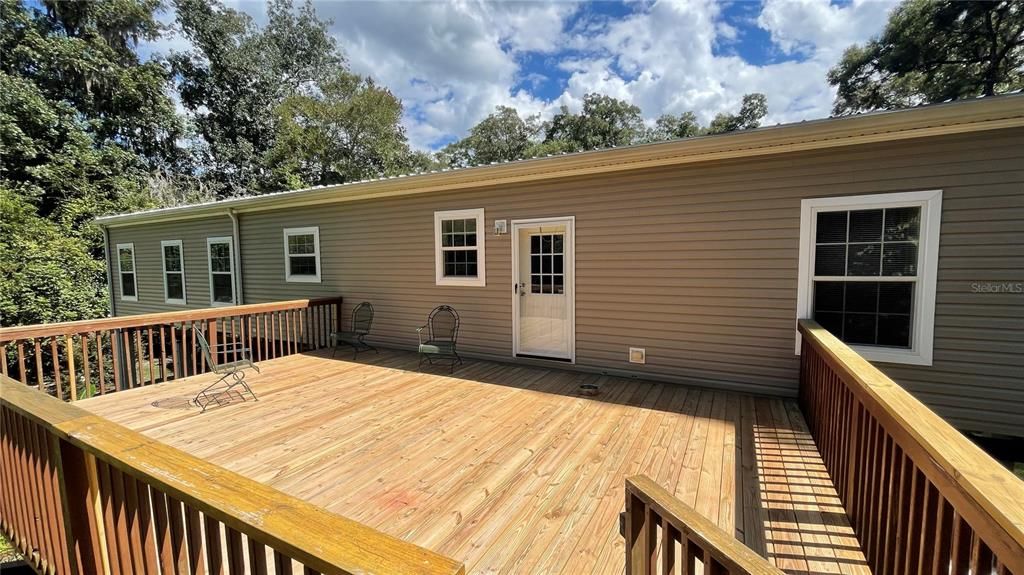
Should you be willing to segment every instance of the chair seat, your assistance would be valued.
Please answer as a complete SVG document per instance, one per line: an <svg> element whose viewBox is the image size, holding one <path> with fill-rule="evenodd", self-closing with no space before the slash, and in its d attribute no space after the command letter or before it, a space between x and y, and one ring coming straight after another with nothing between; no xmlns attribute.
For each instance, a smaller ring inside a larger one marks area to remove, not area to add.
<svg viewBox="0 0 1024 575"><path fill-rule="evenodd" d="M419 345L418 350L419 353L428 354L435 354L450 355L454 353L455 345L450 342L427 342Z"/></svg>
<svg viewBox="0 0 1024 575"><path fill-rule="evenodd" d="M224 373L250 367L254 367L253 363L247 359L228 362L218 362L213 370L214 373Z"/></svg>
<svg viewBox="0 0 1024 575"><path fill-rule="evenodd" d="M340 332L335 332L331 334L331 337L338 341L349 343L357 341L361 337L365 337L366 333L361 332L345 331Z"/></svg>

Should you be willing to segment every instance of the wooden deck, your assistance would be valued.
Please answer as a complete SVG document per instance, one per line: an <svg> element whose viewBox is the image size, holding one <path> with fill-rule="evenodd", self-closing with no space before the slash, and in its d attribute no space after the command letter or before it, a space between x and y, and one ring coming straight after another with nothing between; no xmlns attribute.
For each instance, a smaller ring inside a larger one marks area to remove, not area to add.
<svg viewBox="0 0 1024 575"><path fill-rule="evenodd" d="M178 448L337 513L464 562L471 573L622 573L624 546L618 527L618 513L623 509L625 476L642 472L789 573L868 573L864 559L797 406L791 402L672 385L470 360L451 377L442 369L417 370L415 354L385 350L379 355L364 352L355 363L347 353L335 360L323 353L290 356L260 363L262 372L248 378L260 401L237 402L201 413L187 401L210 377L199 376L80 401L77 405ZM580 398L575 389L584 381L601 383L602 394L595 398Z"/></svg>

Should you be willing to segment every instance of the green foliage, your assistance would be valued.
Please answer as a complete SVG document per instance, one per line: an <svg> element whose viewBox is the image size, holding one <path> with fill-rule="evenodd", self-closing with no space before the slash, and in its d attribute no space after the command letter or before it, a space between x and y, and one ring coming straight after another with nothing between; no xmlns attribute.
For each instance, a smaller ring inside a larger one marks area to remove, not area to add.
<svg viewBox="0 0 1024 575"><path fill-rule="evenodd" d="M760 122L767 113L767 100L765 95L760 93L752 93L744 95L740 111L736 114L718 114L704 132L709 135L718 134L759 127Z"/></svg>
<svg viewBox="0 0 1024 575"><path fill-rule="evenodd" d="M670 114L664 114L657 119L654 128L648 136L648 141L657 141L692 137L702 135L703 129L700 125L694 112L688 111L677 116Z"/></svg>
<svg viewBox="0 0 1024 575"><path fill-rule="evenodd" d="M537 145L534 139L542 129L536 117L523 119L513 107L498 106L495 111L471 129L467 137L444 148L440 154L449 166L467 166L509 161L530 157L532 149Z"/></svg>
<svg viewBox="0 0 1024 575"><path fill-rule="evenodd" d="M841 60L828 74L829 83L838 88L833 111L837 115L988 95L1024 88L1024 4L1014 0L983 2L963 2L951 0L908 0L894 10L882 34L862 46L854 45L847 49Z"/></svg>
<svg viewBox="0 0 1024 575"><path fill-rule="evenodd" d="M402 173L410 168L410 153L404 131L400 124L402 109L401 102L387 90L376 85L373 81L345 72L338 72L336 76L322 83L316 94L295 94L287 97L277 109L277 130L273 147L266 153L265 162L271 169L280 187L290 188L341 183L375 176Z"/></svg>
<svg viewBox="0 0 1024 575"><path fill-rule="evenodd" d="M639 107L606 95L591 93L585 95L582 110L577 114L570 113L564 105L545 127L545 142L559 141L565 142L570 152L628 145L640 141L645 132L641 111Z"/></svg>
<svg viewBox="0 0 1024 575"><path fill-rule="evenodd" d="M0 325L21 325L94 318L103 316L107 307L104 266L101 261L93 257L87 243L67 233L65 228L38 214L36 205L23 195L5 184L0 184Z"/></svg>

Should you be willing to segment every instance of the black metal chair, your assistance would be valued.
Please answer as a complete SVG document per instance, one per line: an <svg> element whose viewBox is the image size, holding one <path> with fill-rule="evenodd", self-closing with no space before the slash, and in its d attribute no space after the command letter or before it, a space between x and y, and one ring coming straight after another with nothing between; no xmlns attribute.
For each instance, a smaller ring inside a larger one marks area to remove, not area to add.
<svg viewBox="0 0 1024 575"><path fill-rule="evenodd" d="M419 368L425 359L432 366L435 359L450 359L450 371L454 373L454 367L463 363L461 358L457 352L457 340L460 323L459 315L451 306L443 305L435 308L428 317L427 324L416 329L419 339L418 351L419 355Z"/></svg>
<svg viewBox="0 0 1024 575"><path fill-rule="evenodd" d="M196 330L195 334L198 340L204 357L212 373L220 375L220 378L199 392L193 400L194 404L202 408L203 413L212 404L222 405L228 402L232 392L244 401L246 392L255 400L259 400L245 380L245 369L253 369L258 373L261 369L252 361L251 350L238 342L232 342L215 345L212 350L210 345L201 331ZM215 356L220 353L229 354L240 358L234 361L220 363L215 360ZM237 390L240 386L241 391Z"/></svg>
<svg viewBox="0 0 1024 575"><path fill-rule="evenodd" d="M336 354L339 344L347 344L354 348L354 359L362 351L372 350L376 353L380 353L375 347L365 342L365 338L370 332L374 316L373 306L368 302L362 302L355 307L352 312L350 331L334 332L330 334L333 346L332 358Z"/></svg>

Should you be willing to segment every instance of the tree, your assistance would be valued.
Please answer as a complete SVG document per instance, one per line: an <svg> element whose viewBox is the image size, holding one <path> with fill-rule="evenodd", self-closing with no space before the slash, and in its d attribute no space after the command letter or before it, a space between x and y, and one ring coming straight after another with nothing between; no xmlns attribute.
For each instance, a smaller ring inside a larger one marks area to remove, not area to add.
<svg viewBox="0 0 1024 575"><path fill-rule="evenodd" d="M761 121L767 113L767 100L765 95L761 93L751 93L743 96L741 108L737 114L728 114L720 113L714 118L704 133L711 135L759 127Z"/></svg>
<svg viewBox="0 0 1024 575"><path fill-rule="evenodd" d="M521 159L528 156L530 149L536 144L535 139L541 128L536 117L522 119L514 107L497 106L494 112L473 127L467 137L445 147L440 153L446 164L456 167L503 162Z"/></svg>
<svg viewBox="0 0 1024 575"><path fill-rule="evenodd" d="M565 105L560 110L545 127L545 142L561 141L572 151L588 150L633 144L641 140L645 132L640 108L636 106L609 96L595 93L585 94L581 113L572 114Z"/></svg>
<svg viewBox="0 0 1024 575"><path fill-rule="evenodd" d="M677 116L670 114L664 114L657 119L654 127L647 137L647 141L659 141L692 137L700 135L704 132L704 128L700 125L694 112L688 111Z"/></svg>
<svg viewBox="0 0 1024 575"><path fill-rule="evenodd" d="M175 0L178 21L183 34L195 47L191 50L173 53L170 57L182 103L195 123L202 140L201 151L205 177L221 197L277 190L277 176L263 161L274 147L279 125L278 107L295 94L313 94L346 70L342 56L327 29L328 23L319 19L308 1L296 13L290 0L273 0L268 3L268 24L262 29L257 28L248 15L205 0Z"/></svg>
<svg viewBox="0 0 1024 575"><path fill-rule="evenodd" d="M828 74L829 83L838 88L833 110L838 115L997 94L1024 87L1024 4L1014 0L975 2L962 2L951 0L907 0L893 11L882 34L862 46L854 45L847 49L841 60Z"/></svg>
<svg viewBox="0 0 1024 575"><path fill-rule="evenodd" d="M186 154L176 143L184 128L167 93L168 73L157 61L141 61L132 46L140 39L154 39L160 28L153 14L158 2L150 0L106 0L84 3L46 2L34 8L16 0L0 0L0 54L0 164L0 221L3 236L0 257L3 278L0 320L6 325L97 317L106 310L101 232L90 222L98 215L153 205L147 187L153 171L174 168Z"/></svg>
<svg viewBox="0 0 1024 575"><path fill-rule="evenodd" d="M316 94L295 94L286 98L277 110L277 128L274 145L268 152L265 162L274 173L281 186L293 188L340 183L384 175L393 175L410 169L410 152L404 130L401 125L402 104L391 92L376 85L373 81L345 72L339 72L336 77L323 83Z"/></svg>

